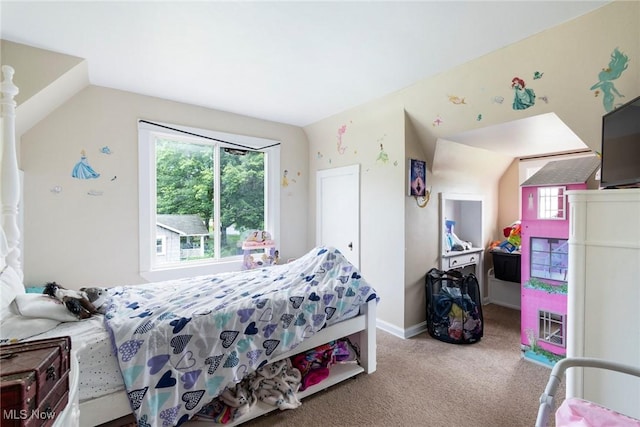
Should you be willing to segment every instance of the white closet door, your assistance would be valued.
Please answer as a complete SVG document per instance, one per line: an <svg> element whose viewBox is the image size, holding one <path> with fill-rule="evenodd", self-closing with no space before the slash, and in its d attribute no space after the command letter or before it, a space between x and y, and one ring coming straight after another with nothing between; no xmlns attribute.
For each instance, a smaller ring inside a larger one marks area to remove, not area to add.
<svg viewBox="0 0 640 427"><path fill-rule="evenodd" d="M360 268L360 176L360 169L359 164L343 167L317 171L316 226L316 245L322 245L333 246L340 250L353 265Z"/></svg>

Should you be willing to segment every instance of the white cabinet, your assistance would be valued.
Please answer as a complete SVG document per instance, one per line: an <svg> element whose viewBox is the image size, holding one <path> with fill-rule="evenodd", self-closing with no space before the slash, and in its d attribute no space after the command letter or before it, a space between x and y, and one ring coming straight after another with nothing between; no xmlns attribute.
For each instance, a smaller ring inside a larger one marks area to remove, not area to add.
<svg viewBox="0 0 640 427"><path fill-rule="evenodd" d="M469 265L477 265L480 260L480 255L479 251L483 250L480 248L475 248L466 250L458 254L452 251L452 252L443 256L443 262L445 269L462 268Z"/></svg>
<svg viewBox="0 0 640 427"><path fill-rule="evenodd" d="M459 269L466 274L470 272L474 273L478 280L481 292L483 294L483 275L482 262L484 241L482 234L483 210L483 200L482 196L470 194L439 193L440 215L440 270ZM447 231L451 231L463 242L461 250L452 250L451 234Z"/></svg>
<svg viewBox="0 0 640 427"><path fill-rule="evenodd" d="M495 277L494 270L492 267L488 272L487 278L488 296L490 303L510 308L517 310L521 310L521 288L519 283L501 280Z"/></svg>
<svg viewBox="0 0 640 427"><path fill-rule="evenodd" d="M637 312L640 302L640 189L619 189L615 190L595 190L569 191L570 217L568 293L568 332L567 355L571 357L581 356L602 358L617 362L640 366L640 317ZM633 417L640 418L640 382L636 378L606 371L580 368L567 370L567 397L581 397Z"/></svg>

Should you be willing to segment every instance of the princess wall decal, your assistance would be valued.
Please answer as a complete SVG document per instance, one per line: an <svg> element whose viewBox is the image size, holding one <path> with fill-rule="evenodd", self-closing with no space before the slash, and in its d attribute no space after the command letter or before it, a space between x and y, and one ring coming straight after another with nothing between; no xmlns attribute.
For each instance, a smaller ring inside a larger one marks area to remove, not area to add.
<svg viewBox="0 0 640 427"><path fill-rule="evenodd" d="M80 179L92 179L97 178L101 175L95 171L89 164L84 150L81 150L81 156L80 161L76 163L71 173L72 177Z"/></svg>

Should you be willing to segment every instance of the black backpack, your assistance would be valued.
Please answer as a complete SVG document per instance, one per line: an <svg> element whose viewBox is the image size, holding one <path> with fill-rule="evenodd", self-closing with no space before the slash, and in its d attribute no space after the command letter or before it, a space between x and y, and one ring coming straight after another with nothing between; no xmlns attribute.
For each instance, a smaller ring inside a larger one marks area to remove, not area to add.
<svg viewBox="0 0 640 427"><path fill-rule="evenodd" d="M471 273L466 275L457 270L441 271L433 267L427 274L425 279L426 295L426 313L428 333L434 338L445 342L459 344L467 344L479 341L483 335L483 320L481 298L478 281L475 275Z"/></svg>

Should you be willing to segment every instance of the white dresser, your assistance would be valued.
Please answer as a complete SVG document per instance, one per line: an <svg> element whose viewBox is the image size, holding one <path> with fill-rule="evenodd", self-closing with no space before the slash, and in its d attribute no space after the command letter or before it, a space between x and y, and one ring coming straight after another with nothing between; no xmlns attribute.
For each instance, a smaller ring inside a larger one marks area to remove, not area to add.
<svg viewBox="0 0 640 427"><path fill-rule="evenodd" d="M567 192L571 208L569 246L568 305L568 334L567 356L597 357L633 365L640 366L640 189L618 189L614 190L584 190ZM567 397L581 397L633 417L640 419L640 380L632 376L587 368L567 370Z"/></svg>
<svg viewBox="0 0 640 427"><path fill-rule="evenodd" d="M451 269L459 269L463 274L474 273L479 283L481 295L485 295L483 284L484 280L483 263L484 242L483 235L483 199L482 195L466 194L439 193L440 209L440 269L445 271ZM451 230L462 240L469 243L472 247L459 251L450 250L446 242L447 236L445 230L447 221L455 221L455 229Z"/></svg>

